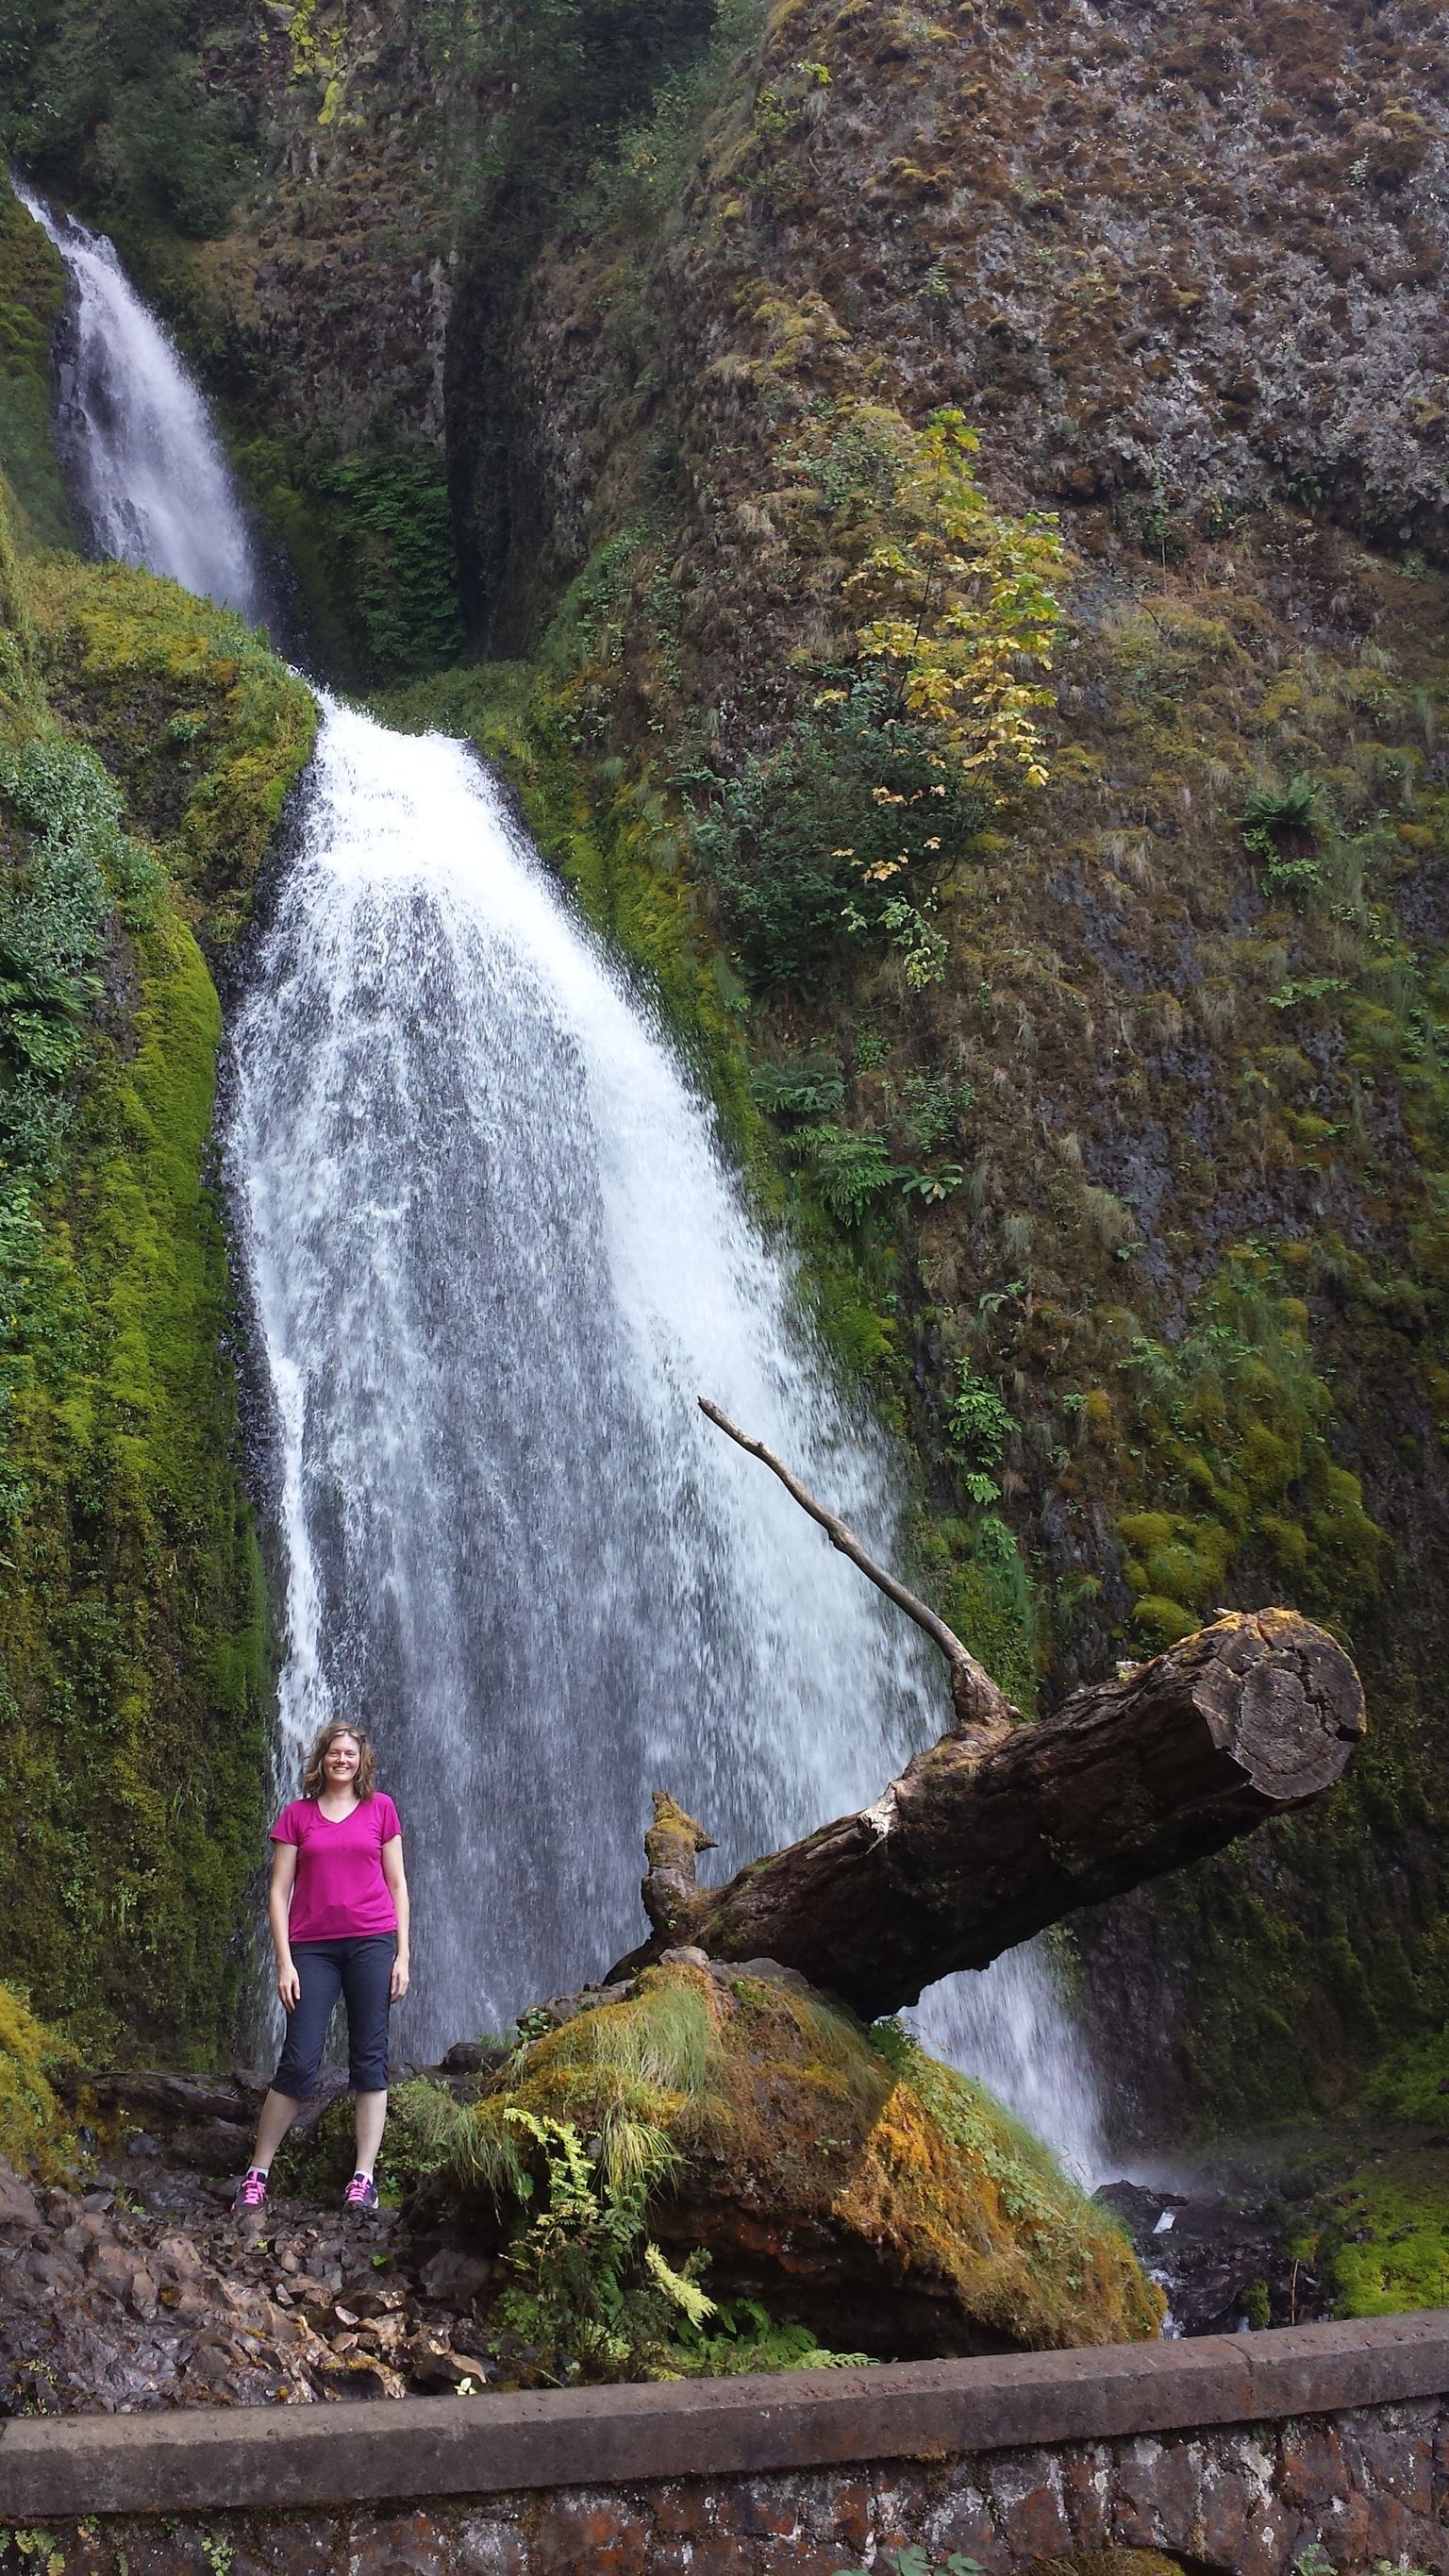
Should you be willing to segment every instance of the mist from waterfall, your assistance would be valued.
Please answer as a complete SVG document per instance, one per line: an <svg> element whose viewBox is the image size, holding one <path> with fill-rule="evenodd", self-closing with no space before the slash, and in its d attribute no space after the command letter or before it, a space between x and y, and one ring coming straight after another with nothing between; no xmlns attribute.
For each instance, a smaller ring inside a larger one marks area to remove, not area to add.
<svg viewBox="0 0 1449 2576"><path fill-rule="evenodd" d="M836 1381L802 1317L791 1261L752 1220L720 1153L712 1112L655 1020L519 832L485 767L457 741L400 735L325 697L290 868L232 1031L224 1162L275 1427L273 1510L287 1575L277 1786L293 1794L301 1748L323 1717L342 1712L374 1730L403 1819L416 1912L415 1977L397 2043L418 2062L603 1969L642 1934L637 1888L651 1787L666 1787L719 1838L715 1875L867 1799L947 1719L940 1664L764 1473L703 1421L695 1397L707 1393L781 1453L887 1557L900 1555L896 1478L887 1444ZM66 451L96 543L255 615L263 588L239 502L197 389L103 240L27 201L65 257L72 284ZM1048 1960L1033 1946L927 1996L917 2025L1090 2177L1103 2169L1095 2092Z"/></svg>

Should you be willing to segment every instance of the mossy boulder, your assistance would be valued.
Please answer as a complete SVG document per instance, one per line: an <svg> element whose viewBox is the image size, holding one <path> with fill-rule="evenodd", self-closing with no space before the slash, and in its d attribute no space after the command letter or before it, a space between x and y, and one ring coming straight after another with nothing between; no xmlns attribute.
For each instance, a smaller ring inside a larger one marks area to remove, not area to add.
<svg viewBox="0 0 1449 2576"><path fill-rule="evenodd" d="M650 2208L649 2229L674 2259L707 2250L710 2295L750 2297L808 2324L824 2342L893 2357L1058 2347L1151 2338L1164 2310L1121 2229L1070 2182L1044 2148L970 2080L930 2058L894 2024L867 2029L779 1970L759 1974L667 1963L646 1971L623 1997L580 2011L515 2054L473 2109L472 2162L488 2180L500 2239L516 2217L532 2121L565 2121L585 2139L606 2175L639 2169L662 2134L674 2167Z"/></svg>

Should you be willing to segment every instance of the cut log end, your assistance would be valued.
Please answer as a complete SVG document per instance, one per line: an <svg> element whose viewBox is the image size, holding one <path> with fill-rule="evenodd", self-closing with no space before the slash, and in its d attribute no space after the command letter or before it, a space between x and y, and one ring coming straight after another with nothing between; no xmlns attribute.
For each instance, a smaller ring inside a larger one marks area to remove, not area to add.
<svg viewBox="0 0 1449 2576"><path fill-rule="evenodd" d="M1320 1794L1339 1778L1366 1725L1362 1684L1349 1657L1330 1635L1281 1608L1223 1615L1191 1641L1209 1681L1202 1704L1215 1739L1240 1767L1255 1792L1273 1808L1292 1807Z"/></svg>

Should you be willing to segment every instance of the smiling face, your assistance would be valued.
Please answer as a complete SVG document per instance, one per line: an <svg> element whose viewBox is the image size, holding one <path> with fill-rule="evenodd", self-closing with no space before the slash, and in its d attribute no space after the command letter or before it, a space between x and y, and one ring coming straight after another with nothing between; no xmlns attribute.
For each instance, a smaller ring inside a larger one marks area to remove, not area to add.
<svg viewBox="0 0 1449 2576"><path fill-rule="evenodd" d="M304 1768L303 1791L308 1798L367 1800L375 1789L375 1755L365 1732L344 1722L332 1721L322 1727L314 1740Z"/></svg>
<svg viewBox="0 0 1449 2576"><path fill-rule="evenodd" d="M332 1738L324 1753L322 1763L324 1789L335 1794L346 1794L355 1783L361 1762L361 1748L358 1738L345 1730Z"/></svg>

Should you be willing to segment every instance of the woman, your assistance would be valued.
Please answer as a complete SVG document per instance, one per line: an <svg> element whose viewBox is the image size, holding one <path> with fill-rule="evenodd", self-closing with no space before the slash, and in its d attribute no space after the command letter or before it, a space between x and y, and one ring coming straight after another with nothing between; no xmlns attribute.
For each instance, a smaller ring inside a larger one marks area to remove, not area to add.
<svg viewBox="0 0 1449 2576"><path fill-rule="evenodd" d="M305 1769L302 1798L287 1805L270 1831L274 1849L268 1908L276 1965L276 1991L288 2017L284 2049L260 2116L254 2157L232 2204L240 2212L264 2207L271 2159L315 2085L329 2020L341 1994L348 2019L350 2081L355 2093L355 2171L343 2197L347 2208L373 2209L379 2202L374 2172L387 2114L388 2009L406 1993L409 1980L409 1906L397 1809L375 1785L375 1752L364 1733L336 1720L321 1728Z"/></svg>

